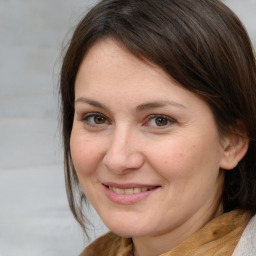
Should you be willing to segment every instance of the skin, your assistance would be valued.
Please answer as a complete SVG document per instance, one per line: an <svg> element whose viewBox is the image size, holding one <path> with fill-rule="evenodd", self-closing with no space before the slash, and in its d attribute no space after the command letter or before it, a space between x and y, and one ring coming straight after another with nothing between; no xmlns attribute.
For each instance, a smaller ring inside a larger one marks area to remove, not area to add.
<svg viewBox="0 0 256 256"><path fill-rule="evenodd" d="M197 95L185 89L175 82L161 69L151 63L142 62L128 52L113 40L107 39L97 43L89 50L80 67L75 84L75 113L70 143L73 162L82 188L86 196L110 230L119 235L133 238L136 255L145 256L158 255L171 249L203 226L213 218L223 213L221 199L224 176L221 168L227 167L226 150L229 146L230 140L225 137L221 139L211 110L205 102ZM135 203L120 203L114 202L106 194L107 187L103 184L114 183L122 186L131 184L142 185L151 185L157 187L145 198Z"/></svg>

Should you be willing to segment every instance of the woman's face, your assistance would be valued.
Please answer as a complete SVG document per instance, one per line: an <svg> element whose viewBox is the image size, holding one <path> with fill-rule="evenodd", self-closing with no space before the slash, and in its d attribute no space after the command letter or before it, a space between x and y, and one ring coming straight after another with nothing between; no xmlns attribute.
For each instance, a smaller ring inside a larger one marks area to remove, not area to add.
<svg viewBox="0 0 256 256"><path fill-rule="evenodd" d="M75 84L75 113L70 143L73 162L84 193L110 230L120 235L130 237L155 236L175 232L185 237L199 228L212 218L221 204L220 200L223 183L223 174L220 169L224 152L212 112L208 106L200 97L178 85L162 70L152 64L142 62L111 40L103 40L92 47L81 64Z"/></svg>

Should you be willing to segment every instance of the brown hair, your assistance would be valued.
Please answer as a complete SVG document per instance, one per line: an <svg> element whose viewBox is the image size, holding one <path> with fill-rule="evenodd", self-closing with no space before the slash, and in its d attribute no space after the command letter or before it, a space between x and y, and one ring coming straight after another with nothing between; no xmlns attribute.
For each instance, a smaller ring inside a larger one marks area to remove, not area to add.
<svg viewBox="0 0 256 256"><path fill-rule="evenodd" d="M201 96L211 107L221 134L230 131L230 127L236 127L237 122L242 123L250 140L249 148L247 153L234 170L225 172L225 182L223 196L224 210L229 211L236 208L246 209L252 213L256 213L256 79L256 69L255 58L249 37L240 21L232 11L218 0L103 0L94 7L79 23L74 33L63 61L60 84L60 91L62 103L62 117L66 183L67 191L70 207L75 217L85 231L85 222L82 205L85 197L80 188L78 179L72 163L69 144L73 121L74 111L74 84L79 67L85 55L94 43L105 38L111 38L122 44L130 53L143 60L149 60L162 68L183 87Z"/></svg>

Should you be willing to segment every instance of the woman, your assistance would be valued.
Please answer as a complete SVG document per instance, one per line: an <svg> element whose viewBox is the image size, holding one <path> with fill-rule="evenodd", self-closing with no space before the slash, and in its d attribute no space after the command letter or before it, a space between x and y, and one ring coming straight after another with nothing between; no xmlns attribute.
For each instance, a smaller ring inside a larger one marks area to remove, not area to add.
<svg viewBox="0 0 256 256"><path fill-rule="evenodd" d="M195 255L255 255L255 245L250 239L251 231L255 227L256 199L255 139L256 129L256 93L256 71L255 58L250 41L241 23L232 11L218 0L103 0L88 13L76 28L63 62L60 89L62 100L63 134L64 141L67 191L71 209L76 219L85 231L85 219L82 206L87 197L111 232L93 242L81 255L124 255L146 256Z"/></svg>

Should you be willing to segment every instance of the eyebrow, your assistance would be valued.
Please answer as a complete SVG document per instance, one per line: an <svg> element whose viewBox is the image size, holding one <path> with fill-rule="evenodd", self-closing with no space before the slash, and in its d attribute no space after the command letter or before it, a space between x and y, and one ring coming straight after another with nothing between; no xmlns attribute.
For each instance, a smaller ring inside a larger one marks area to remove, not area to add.
<svg viewBox="0 0 256 256"><path fill-rule="evenodd" d="M98 108L102 109L109 110L109 108L103 104L97 101L90 99L82 97L79 98L75 100L75 104L80 103L85 103Z"/></svg>
<svg viewBox="0 0 256 256"><path fill-rule="evenodd" d="M141 104L136 107L136 112L141 112L157 108L168 106L172 106L180 108L186 109L186 107L178 102L166 100L167 101L159 101L149 102ZM110 111L108 107L105 105L97 101L90 99L82 97L79 98L75 100L75 104L80 103L85 103L98 108Z"/></svg>
<svg viewBox="0 0 256 256"><path fill-rule="evenodd" d="M136 107L136 112L141 112L156 108L164 107L166 106L170 106L168 105L180 108L185 108L183 109L187 108L183 105L174 101L170 101L166 100L168 101L158 101L145 103L141 104Z"/></svg>

